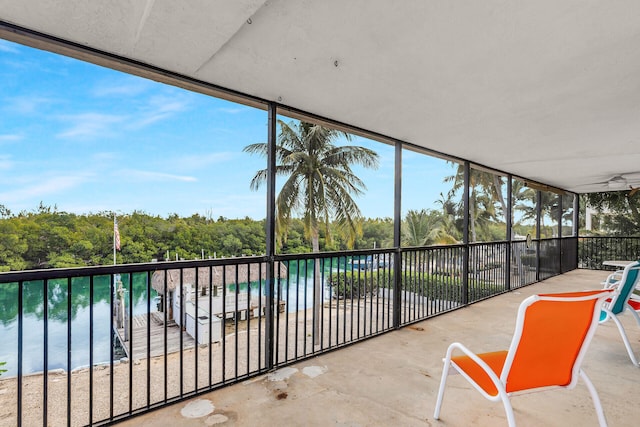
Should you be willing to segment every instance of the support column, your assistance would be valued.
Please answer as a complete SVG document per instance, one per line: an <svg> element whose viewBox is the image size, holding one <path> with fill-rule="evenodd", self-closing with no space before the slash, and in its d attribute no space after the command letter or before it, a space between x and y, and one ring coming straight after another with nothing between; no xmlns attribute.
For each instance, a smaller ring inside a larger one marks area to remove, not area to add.
<svg viewBox="0 0 640 427"><path fill-rule="evenodd" d="M275 204L276 172L276 159L277 105L274 103L269 103L268 112L267 183L266 226L266 253L267 259L266 266L265 313L265 366L267 370L273 369L275 352L274 327L276 312L274 308L275 270L275 243L276 239L275 216L276 202Z"/></svg>
<svg viewBox="0 0 640 427"><path fill-rule="evenodd" d="M541 232L540 228L541 224L542 208L542 193L539 189L536 192L536 281L540 281L540 248L541 246L540 242Z"/></svg>
<svg viewBox="0 0 640 427"><path fill-rule="evenodd" d="M574 238L575 244L575 263L574 265L577 269L579 266L579 225L579 221L580 217L579 213L580 207L579 195L574 193L573 207L574 211L573 212L573 232L572 234Z"/></svg>
<svg viewBox="0 0 640 427"><path fill-rule="evenodd" d="M402 216L401 205L402 181L401 183L402 171L402 144L396 141L395 148L395 164L394 187L394 244L395 250L394 254L393 277L393 324L394 328L399 328L401 324L401 313L402 273L401 230Z"/></svg>
<svg viewBox="0 0 640 427"><path fill-rule="evenodd" d="M563 216L564 202L562 194L558 194L558 207L557 220L558 224L557 229L558 241L559 249L558 253L560 254L559 263L559 271L556 273L562 273L563 269L563 255L564 257L562 234L562 222Z"/></svg>
<svg viewBox="0 0 640 427"><path fill-rule="evenodd" d="M508 173L507 178L507 212L505 213L506 217L506 238L507 242L506 249L506 281L505 286L507 291L511 289L511 259L513 236L513 213L512 180L512 175Z"/></svg>
<svg viewBox="0 0 640 427"><path fill-rule="evenodd" d="M469 243L470 199L470 176L471 170L469 161L464 161L464 178L463 201L463 242L464 246L463 259L462 285L463 299L462 304L467 306L469 298L468 296L469 292L469 266L470 252Z"/></svg>

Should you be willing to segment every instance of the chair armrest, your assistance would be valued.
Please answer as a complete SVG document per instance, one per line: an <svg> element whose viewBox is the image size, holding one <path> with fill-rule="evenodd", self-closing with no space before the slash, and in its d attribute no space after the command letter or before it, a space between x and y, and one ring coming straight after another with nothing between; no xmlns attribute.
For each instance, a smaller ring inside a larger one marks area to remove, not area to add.
<svg viewBox="0 0 640 427"><path fill-rule="evenodd" d="M619 270L614 272L607 276L607 278L602 282L600 283L602 284L604 289L610 289L616 287L619 283L622 278L624 270Z"/></svg>
<svg viewBox="0 0 640 427"><path fill-rule="evenodd" d="M492 396L486 393L475 381L475 380L462 370L457 368L457 365L451 360L453 355L453 350L459 350L476 363L489 377L498 391L498 397L502 393L506 393L503 383L490 366L476 354L462 344L457 342L454 342L448 347L445 359L444 360L445 364L449 363L461 374L481 393L489 400L495 400L497 396Z"/></svg>

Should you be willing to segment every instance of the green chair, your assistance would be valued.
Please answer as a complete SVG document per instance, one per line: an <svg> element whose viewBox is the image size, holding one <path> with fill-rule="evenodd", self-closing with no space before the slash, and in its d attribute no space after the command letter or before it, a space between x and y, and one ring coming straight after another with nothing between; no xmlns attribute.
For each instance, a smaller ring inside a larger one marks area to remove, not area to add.
<svg viewBox="0 0 640 427"><path fill-rule="evenodd" d="M631 312L640 328L640 296L633 294L636 287L640 281L640 260L629 264L623 270L610 274L604 284L605 288L614 290L613 296L605 301L600 316L600 323L603 323L610 319L614 321L620 333L631 361L636 367L640 367L638 360L635 355L629 339L623 326L619 318L627 310Z"/></svg>

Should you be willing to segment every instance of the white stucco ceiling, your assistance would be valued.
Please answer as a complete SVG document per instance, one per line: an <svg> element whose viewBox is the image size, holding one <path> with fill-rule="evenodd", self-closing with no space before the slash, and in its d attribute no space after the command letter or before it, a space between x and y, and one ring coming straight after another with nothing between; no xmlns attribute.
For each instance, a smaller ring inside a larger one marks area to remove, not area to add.
<svg viewBox="0 0 640 427"><path fill-rule="evenodd" d="M49 35L247 94L272 101L553 186L578 192L607 191L604 182L617 175L626 174L627 184L640 185L640 1L540 0L527 2L497 1L404 0L400 2L380 0L192 0L181 2L166 0L57 0L0 0L0 21ZM0 37L68 53L58 46L28 40L6 26L0 30Z"/></svg>

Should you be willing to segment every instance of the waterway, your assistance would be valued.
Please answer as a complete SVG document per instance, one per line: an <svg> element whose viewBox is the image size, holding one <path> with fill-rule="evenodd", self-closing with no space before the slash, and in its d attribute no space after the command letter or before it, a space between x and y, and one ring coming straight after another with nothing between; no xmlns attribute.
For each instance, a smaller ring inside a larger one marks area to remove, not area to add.
<svg viewBox="0 0 640 427"><path fill-rule="evenodd" d="M90 365L90 334L91 316L93 316L93 351L94 363L105 363L111 360L111 331L110 327L111 295L110 276L94 277L93 311L91 315L90 282L88 277L72 278L70 292L71 302L69 314L69 288L66 280L51 280L47 286L47 311L45 316L44 281L24 282L22 292L23 305L22 314L23 329L22 348L22 372L26 374L44 370L45 329L48 337L47 345L48 369L67 369L69 320L71 324L71 369ZM5 368L9 371L2 376L16 375L18 367L18 304L19 292L18 283L0 285L0 361L6 362ZM153 311L157 310L155 301L156 293L153 289L147 289L146 274L121 275L122 281L127 289L126 296L127 307L131 286L133 290L133 314L138 315L147 312L147 298Z"/></svg>
<svg viewBox="0 0 640 427"><path fill-rule="evenodd" d="M23 305L22 314L23 329L22 348L22 373L26 374L44 371L45 330L48 338L47 369L67 369L69 321L71 324L70 332L71 340L71 370L90 365L91 321L93 317L93 364L109 363L111 359L111 276L94 277L93 290L93 306L91 311L90 281L88 277L71 278L70 294L66 279L49 281L46 290L47 311L44 310L45 292L43 281L24 282L22 292ZM0 285L0 361L6 362L4 377L17 375L18 365L18 309L19 289L17 283ZM289 278L281 280L275 295L281 300L288 301L287 310L293 312L313 307L313 260L305 263L289 262ZM133 294L133 316L157 310L157 292L148 286L146 273L120 275L125 289L125 306L129 309L129 296ZM331 271L338 268L338 261L325 263L322 273L324 298L330 298L326 283ZM250 290L253 295L264 294L264 283L250 283ZM247 292L247 283L241 283L239 292ZM344 270L348 260L341 258L340 269ZM235 292L235 285L230 285L227 292ZM71 298L69 307L69 294Z"/></svg>

